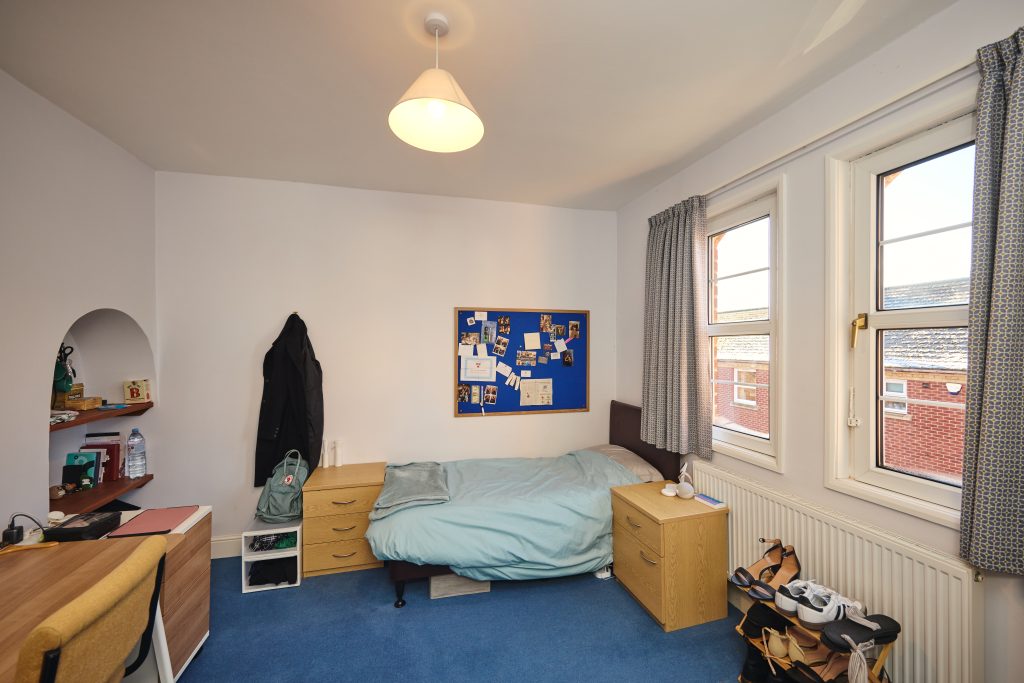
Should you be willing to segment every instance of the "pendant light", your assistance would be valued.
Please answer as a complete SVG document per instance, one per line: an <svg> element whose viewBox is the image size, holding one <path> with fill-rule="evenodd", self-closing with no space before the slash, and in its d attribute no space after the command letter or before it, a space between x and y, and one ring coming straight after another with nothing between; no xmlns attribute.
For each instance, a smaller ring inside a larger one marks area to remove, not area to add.
<svg viewBox="0 0 1024 683"><path fill-rule="evenodd" d="M407 90L391 111L388 120L390 128L399 139L414 147L433 152L448 153L462 151L476 145L483 137L484 127L480 117L452 74L438 66L439 38L448 33L449 27L446 16L438 13L432 13L427 16L425 24L426 31L435 37L435 65L422 73Z"/></svg>

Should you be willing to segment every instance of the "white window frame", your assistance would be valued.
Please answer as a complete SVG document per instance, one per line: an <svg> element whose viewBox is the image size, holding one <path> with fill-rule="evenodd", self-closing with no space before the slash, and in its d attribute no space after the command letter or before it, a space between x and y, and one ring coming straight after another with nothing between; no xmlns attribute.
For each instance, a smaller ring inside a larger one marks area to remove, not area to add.
<svg viewBox="0 0 1024 683"><path fill-rule="evenodd" d="M783 398L781 388L782 366L780 333L782 313L780 288L782 260L781 251L783 228L782 198L784 194L784 175L774 181L749 188L747 192L735 195L729 200L713 203L709 206L707 272L709 287L707 302L709 357L708 377L713 384L719 381L713 375L713 337L769 334L769 364L771 379L766 388L769 393L769 438L767 439L712 425L713 451L777 472L783 472L781 420ZM711 238L717 234L760 218L769 215L771 252L769 262L770 284L769 319L762 321L745 321L711 324Z"/></svg>
<svg viewBox="0 0 1024 683"><path fill-rule="evenodd" d="M756 392L756 371L737 368L733 368L733 378L734 382L733 389L733 403L747 407L757 407ZM740 396L740 389L755 388L755 400L746 399ZM754 383L741 380L740 373L755 373Z"/></svg>
<svg viewBox="0 0 1024 683"><path fill-rule="evenodd" d="M829 381L832 423L829 428L833 454L826 466L825 487L864 499L953 528L959 527L961 493L956 487L877 467L874 442L877 426L878 374L875 364L876 342L879 329L934 327L964 327L967 323L967 306L948 306L929 309L877 310L877 220L876 211L877 175L972 141L976 135L973 111L860 156L853 154L827 160L828 278ZM850 349L851 321L861 312L868 312L867 329L860 330L857 349Z"/></svg>

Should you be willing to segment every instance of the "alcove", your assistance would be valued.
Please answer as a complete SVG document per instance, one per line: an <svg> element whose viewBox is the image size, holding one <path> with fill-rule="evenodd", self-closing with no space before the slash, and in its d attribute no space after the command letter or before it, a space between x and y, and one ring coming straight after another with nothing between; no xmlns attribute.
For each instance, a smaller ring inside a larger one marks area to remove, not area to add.
<svg viewBox="0 0 1024 683"><path fill-rule="evenodd" d="M147 335L130 315L115 309L96 309L82 316L71 325L62 340L55 340L53 351L55 359L60 346L59 342L72 346L71 362L77 374L74 381L85 384L85 396L99 396L113 406L124 401L123 384L127 380L149 379L152 400L146 403L131 405L122 409L80 411L77 420L50 426L49 456L49 485L60 484L67 454L80 450L87 432L121 432L126 435L132 427L145 425L139 417L153 406L156 399L155 366L153 352ZM93 510L129 491L144 485L153 478L149 473L144 479L105 481L93 489L72 494L51 502L50 510L59 510L67 514Z"/></svg>

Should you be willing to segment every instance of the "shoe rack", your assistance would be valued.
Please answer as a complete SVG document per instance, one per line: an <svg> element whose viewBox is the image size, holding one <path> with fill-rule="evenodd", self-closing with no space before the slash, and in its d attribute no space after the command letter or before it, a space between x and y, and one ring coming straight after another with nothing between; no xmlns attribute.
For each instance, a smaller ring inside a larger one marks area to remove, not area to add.
<svg viewBox="0 0 1024 683"><path fill-rule="evenodd" d="M895 642L895 641L879 646L880 650L876 661L869 671L868 679L870 683L889 683L890 679L884 671L885 664ZM761 639L748 638L742 630L743 621L747 618L745 613L744 618L735 628L739 636L758 649L766 660L771 662L773 666L786 669L792 668L793 664L788 657L780 658L769 656ZM765 605L789 621L803 632L809 635L819 642L821 637L819 632L802 626L796 616L790 616L778 610L773 602L761 601ZM738 678L739 683L743 683L742 678ZM750 592L745 588L740 588L746 592Z"/></svg>

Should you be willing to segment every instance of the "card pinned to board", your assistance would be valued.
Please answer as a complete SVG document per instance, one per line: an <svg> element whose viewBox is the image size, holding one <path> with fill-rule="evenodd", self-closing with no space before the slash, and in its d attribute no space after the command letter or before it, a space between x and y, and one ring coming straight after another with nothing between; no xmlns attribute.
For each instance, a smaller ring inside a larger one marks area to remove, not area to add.
<svg viewBox="0 0 1024 683"><path fill-rule="evenodd" d="M526 350L534 350L541 348L540 332L529 332L524 334L524 346Z"/></svg>

